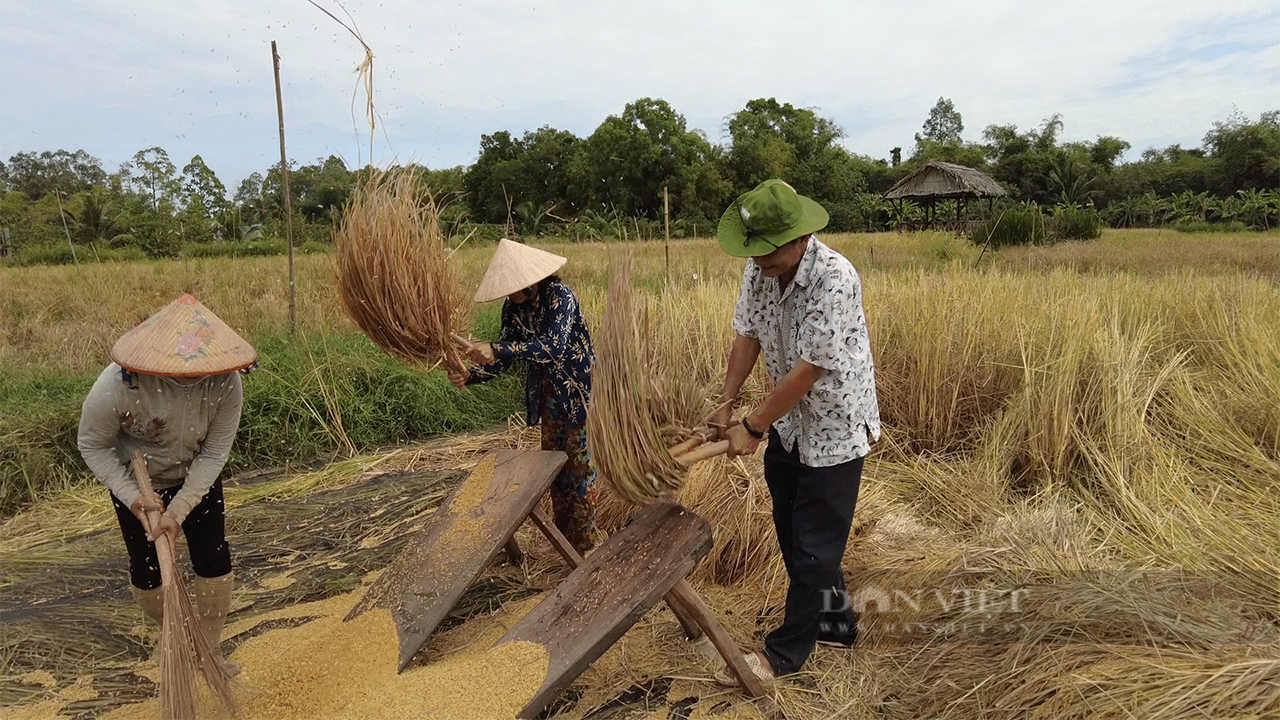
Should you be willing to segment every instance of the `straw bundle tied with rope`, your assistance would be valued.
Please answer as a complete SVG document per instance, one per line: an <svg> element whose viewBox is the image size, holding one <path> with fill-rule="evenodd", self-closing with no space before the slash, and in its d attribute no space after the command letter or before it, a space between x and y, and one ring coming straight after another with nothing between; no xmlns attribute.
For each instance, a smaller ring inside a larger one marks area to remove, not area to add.
<svg viewBox="0 0 1280 720"><path fill-rule="evenodd" d="M160 692L162 720L183 720L196 717L196 698L195 675L198 666L213 693L229 711L234 712L235 705L230 688L230 675L218 651L196 621L196 615L176 565L176 548L168 536L157 533L155 542L163 586L163 615L160 644L161 694ZM147 469L146 459L140 451L133 451L131 458L131 467L140 492L145 496L155 496ZM148 511L146 522L148 533L153 533L159 521L159 511Z"/></svg>
<svg viewBox="0 0 1280 720"><path fill-rule="evenodd" d="M445 245L438 208L429 191L406 169L375 172L365 179L347 206L341 225L333 232L337 254L339 291L345 310L367 337L392 356L414 363L462 368L463 360L454 339L461 328L469 328L470 298L450 261L451 251Z"/></svg>
<svg viewBox="0 0 1280 720"><path fill-rule="evenodd" d="M680 490L690 463L724 453L727 443L713 443L706 448L692 449L712 436L708 429L692 429L704 422L709 413L708 395L679 373L666 373L654 362L647 319L637 317L631 289L631 257L623 251L611 255L608 298L596 344L597 360L593 367L591 402L588 408L587 428L593 456L601 473L621 498L632 504L641 504Z"/></svg>

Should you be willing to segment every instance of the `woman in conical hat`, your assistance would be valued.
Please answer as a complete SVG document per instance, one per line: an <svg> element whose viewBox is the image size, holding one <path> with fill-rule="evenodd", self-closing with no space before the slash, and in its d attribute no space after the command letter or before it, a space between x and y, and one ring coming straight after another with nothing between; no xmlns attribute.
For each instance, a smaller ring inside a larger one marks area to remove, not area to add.
<svg viewBox="0 0 1280 720"><path fill-rule="evenodd" d="M83 403L77 441L80 452L94 475L108 487L130 559L131 588L138 605L159 625L164 609L157 551L142 522L147 510L163 511L156 534L163 533L176 541L180 529L186 538L195 578L193 582L200 625L215 647L219 647L222 628L232 597L231 557L225 535L223 489L218 477L228 458L241 416L242 392L240 373L256 365L257 351L189 293L183 295L117 340L109 353L113 362L103 370ZM130 474L130 455L135 451L143 452L156 495L142 496Z"/></svg>
<svg viewBox="0 0 1280 720"><path fill-rule="evenodd" d="M590 389L590 370L595 358L592 343L575 294L556 274L568 259L502 238L474 297L476 303L505 298L499 340L472 344L467 354L478 366L468 370L448 372L451 381L460 388L491 379L505 371L514 360L523 360L526 370L526 405L528 426L541 426L542 449L565 451L569 460L551 487L555 523L580 553L592 548L595 523L595 469L591 466L585 426Z"/></svg>

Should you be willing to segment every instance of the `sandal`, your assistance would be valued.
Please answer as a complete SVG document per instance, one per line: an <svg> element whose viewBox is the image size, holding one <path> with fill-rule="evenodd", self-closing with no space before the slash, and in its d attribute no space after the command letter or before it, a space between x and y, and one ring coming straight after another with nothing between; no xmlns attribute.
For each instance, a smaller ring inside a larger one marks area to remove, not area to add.
<svg viewBox="0 0 1280 720"><path fill-rule="evenodd" d="M759 651L742 655L744 660L756 678L762 682L771 682L777 678L770 663ZM715 674L714 678L717 683L727 687L735 687L741 684L727 665Z"/></svg>

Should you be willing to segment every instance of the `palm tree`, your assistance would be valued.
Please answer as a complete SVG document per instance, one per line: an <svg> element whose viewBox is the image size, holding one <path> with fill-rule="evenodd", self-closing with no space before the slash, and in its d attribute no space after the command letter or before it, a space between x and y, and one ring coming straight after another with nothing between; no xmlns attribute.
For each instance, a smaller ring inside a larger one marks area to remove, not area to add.
<svg viewBox="0 0 1280 720"><path fill-rule="evenodd" d="M532 201L525 201L515 208L519 221L519 231L521 235L533 237L538 235L543 221L555 208L555 204L551 202L546 203L540 210Z"/></svg>
<svg viewBox="0 0 1280 720"><path fill-rule="evenodd" d="M75 218L77 235L81 241L88 243L102 242L111 243L125 230L118 225L122 214L102 188L96 186L86 193L78 218Z"/></svg>
<svg viewBox="0 0 1280 720"><path fill-rule="evenodd" d="M1047 176L1050 195L1055 198L1058 204L1069 206L1076 205L1083 206L1090 203L1095 193L1093 187L1097 180L1097 172L1092 167L1067 156L1054 158L1053 165Z"/></svg>

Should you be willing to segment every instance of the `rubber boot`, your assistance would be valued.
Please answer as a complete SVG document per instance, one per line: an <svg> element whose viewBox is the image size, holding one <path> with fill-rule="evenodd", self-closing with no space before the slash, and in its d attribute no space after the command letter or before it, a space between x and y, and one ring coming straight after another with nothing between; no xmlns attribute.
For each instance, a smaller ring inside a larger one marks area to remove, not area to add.
<svg viewBox="0 0 1280 720"><path fill-rule="evenodd" d="M148 590L143 590L131 585L130 586L134 599L144 612L146 616L154 622L158 628L162 626L164 605L163 596L163 586Z"/></svg>
<svg viewBox="0 0 1280 720"><path fill-rule="evenodd" d="M195 577L193 584L196 609L200 628L221 657L221 635L232 600L233 578L229 573L219 577L211 578ZM222 659L230 675L238 674L241 668L237 662Z"/></svg>

